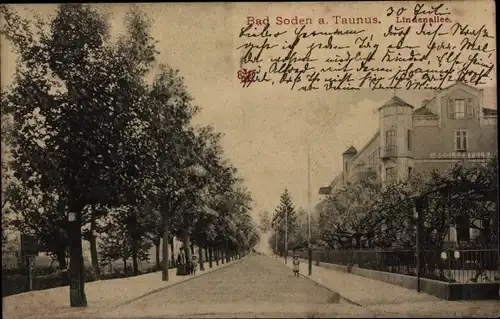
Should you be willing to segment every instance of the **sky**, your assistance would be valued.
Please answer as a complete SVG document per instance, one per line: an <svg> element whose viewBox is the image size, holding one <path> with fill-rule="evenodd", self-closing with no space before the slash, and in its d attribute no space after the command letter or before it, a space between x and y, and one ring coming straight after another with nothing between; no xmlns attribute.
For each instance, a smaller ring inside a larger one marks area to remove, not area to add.
<svg viewBox="0 0 500 319"><path fill-rule="evenodd" d="M351 144L359 149L370 139L378 128L377 108L393 96L394 91L352 92L317 91L313 92L296 92L277 87L253 87L242 89L236 75L241 56L235 51L238 33L248 15L267 15L288 13L314 16L321 12L346 12L346 4L338 3L330 4L318 3L314 5L294 3L269 5L265 3L255 4L199 3L195 4L139 4L140 9L153 19L152 35L159 41L157 48L160 53L159 60L179 70L190 92L203 111L194 119L195 124L213 125L216 130L225 134L222 143L226 155L237 168L246 185L252 194L254 217L262 210L273 212L285 187L289 190L296 207L307 207L307 144L310 144L312 208L319 200L318 189L329 184L342 169L342 154ZM2 89L11 83L15 65L15 55L8 43L2 38ZM123 29L122 18L131 7L123 4L101 5L109 14L113 33L118 35ZM29 17L35 12L40 15L54 14L55 4L16 6L22 15ZM429 98L432 93L421 91L398 91L397 95L409 103L418 107L423 99ZM485 96L486 106L496 108L496 96ZM349 12L372 10L368 5L362 9L352 6ZM384 8L378 4L377 10L382 13Z"/></svg>

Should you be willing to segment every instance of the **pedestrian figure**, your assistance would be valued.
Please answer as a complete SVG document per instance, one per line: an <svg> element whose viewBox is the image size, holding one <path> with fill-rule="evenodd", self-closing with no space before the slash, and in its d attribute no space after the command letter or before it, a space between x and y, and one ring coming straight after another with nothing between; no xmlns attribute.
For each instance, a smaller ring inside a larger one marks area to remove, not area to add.
<svg viewBox="0 0 500 319"><path fill-rule="evenodd" d="M186 257L184 250L184 247L180 247L179 252L177 258L177 275L187 275L188 273Z"/></svg>
<svg viewBox="0 0 500 319"><path fill-rule="evenodd" d="M194 275L196 274L197 266L197 256L195 255L193 255L191 261L191 274Z"/></svg>
<svg viewBox="0 0 500 319"><path fill-rule="evenodd" d="M185 265L186 261L186 257L184 251L184 247L180 247L179 250L179 252L177 258L177 263L180 264Z"/></svg>
<svg viewBox="0 0 500 319"><path fill-rule="evenodd" d="M294 255L293 258L293 268L294 276L300 277L299 276L299 268L300 262L297 255Z"/></svg>

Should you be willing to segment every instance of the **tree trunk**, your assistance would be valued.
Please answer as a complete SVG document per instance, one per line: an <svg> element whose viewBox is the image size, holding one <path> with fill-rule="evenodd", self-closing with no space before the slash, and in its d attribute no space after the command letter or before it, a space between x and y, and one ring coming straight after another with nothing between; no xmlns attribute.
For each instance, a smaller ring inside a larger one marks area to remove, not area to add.
<svg viewBox="0 0 500 319"><path fill-rule="evenodd" d="M194 245L190 240L190 245L191 255L194 255L195 253L194 249Z"/></svg>
<svg viewBox="0 0 500 319"><path fill-rule="evenodd" d="M208 256L209 262L209 268L212 268L213 266L212 260L213 256L212 246L208 246L208 254L209 258Z"/></svg>
<svg viewBox="0 0 500 319"><path fill-rule="evenodd" d="M97 228L96 223L95 216L92 216L91 219L90 233L91 231L89 243L90 241L91 259L92 265L96 278L96 280L99 280L100 276L99 262L98 257L97 246L97 242L95 234L96 228Z"/></svg>
<svg viewBox="0 0 500 319"><path fill-rule="evenodd" d="M70 303L71 307L87 307L87 301L84 288L85 284L84 271L84 265L82 243L81 218L81 212L85 205L70 205L69 212L68 239L70 251L70 267L69 271L70 287Z"/></svg>
<svg viewBox="0 0 500 319"><path fill-rule="evenodd" d="M198 247L199 263L200 271L204 271L205 270L204 267L204 260L202 252L202 250L201 246Z"/></svg>
<svg viewBox="0 0 500 319"><path fill-rule="evenodd" d="M192 257L191 248L190 250L191 245L190 241L189 232L186 230L185 230L182 237L183 245L185 253L186 263L191 262L192 258Z"/></svg>
<svg viewBox="0 0 500 319"><path fill-rule="evenodd" d="M127 259L125 258L121 259L123 260L124 266L124 275L126 278L128 273L127 264Z"/></svg>
<svg viewBox="0 0 500 319"><path fill-rule="evenodd" d="M171 257L171 262L172 260L171 264L173 268L174 267L176 266L175 254L174 249L174 238L173 235L170 241Z"/></svg>
<svg viewBox="0 0 500 319"><path fill-rule="evenodd" d="M220 256L222 265L223 264L225 264L224 252L222 248L219 248Z"/></svg>
<svg viewBox="0 0 500 319"><path fill-rule="evenodd" d="M354 237L356 241L355 249L356 247L356 249L360 249L361 247L361 235L355 235Z"/></svg>
<svg viewBox="0 0 500 319"><path fill-rule="evenodd" d="M225 250L226 262L229 263L230 261L229 251L228 246L228 242L226 238L225 243L225 248L224 246Z"/></svg>
<svg viewBox="0 0 500 319"><path fill-rule="evenodd" d="M205 259L204 262L208 262L209 257L208 252L208 248L206 245L204 248L204 255Z"/></svg>
<svg viewBox="0 0 500 319"><path fill-rule="evenodd" d="M138 268L138 240L136 239L132 239L132 256L133 272L133 276L138 276L139 273Z"/></svg>
<svg viewBox="0 0 500 319"><path fill-rule="evenodd" d="M169 272L168 274L169 266L169 256L169 251L168 253L169 247L169 227L167 217L165 212L164 210L163 239L163 247L162 252L163 256L162 271L162 281L168 281L169 279Z"/></svg>
<svg viewBox="0 0 500 319"><path fill-rule="evenodd" d="M156 271L160 271L161 270L160 261L160 240L158 239L159 240L155 240L155 255L156 267Z"/></svg>
<svg viewBox="0 0 500 319"><path fill-rule="evenodd" d="M212 249L215 256L216 267L217 266L219 266L219 253L218 248L215 247L213 248Z"/></svg>

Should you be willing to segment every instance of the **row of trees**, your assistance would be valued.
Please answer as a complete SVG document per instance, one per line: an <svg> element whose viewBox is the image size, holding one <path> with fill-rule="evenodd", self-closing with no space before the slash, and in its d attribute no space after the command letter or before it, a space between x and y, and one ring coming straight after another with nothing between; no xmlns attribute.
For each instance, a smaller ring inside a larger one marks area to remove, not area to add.
<svg viewBox="0 0 500 319"><path fill-rule="evenodd" d="M370 246L385 249L415 249L415 231L416 217L414 211L414 199L423 198L425 205L421 213L422 223L422 236L425 249L438 250L442 248L450 227L456 227L461 246L474 245L478 247L496 247L498 243L498 212L497 203L498 161L496 157L491 159L485 164L467 165L463 163L458 163L445 172L432 171L426 174L415 174L407 180L385 185L372 180L365 180L347 185L343 188L337 189L317 206L320 217L319 230L321 237L330 247L343 248L351 247L360 248L363 241ZM469 228L478 230L480 235L474 242L469 241Z"/></svg>
<svg viewBox="0 0 500 319"><path fill-rule="evenodd" d="M25 233L32 233L37 236L44 250L53 255L64 270L69 253L70 306L86 306L82 249L82 239L90 241L93 268L99 273L99 255L106 261L130 254L137 274L137 261L152 244L158 247L163 240L163 256L168 260L168 245L174 235L182 240L186 248L192 244L229 253L248 249L258 242L258 230L250 215L251 196L238 177L236 169L224 158L220 143L221 135L209 127L192 126L191 120L199 112L177 71L159 62L156 41L150 36L151 21L135 7L125 18L125 33L116 39L112 37L107 16L93 6L80 4L60 4L55 16L49 21L39 18L34 21L25 20L8 6L0 6L3 22L1 32L12 44L18 55L15 78L11 87L2 94L2 125L5 115L13 120L7 142L12 159L6 168L2 157L2 180L8 187L2 195L2 217L5 209L18 216L15 227ZM168 280L167 263L163 262L163 280ZM102 241L102 250L97 252L96 243L98 236Z"/></svg>
<svg viewBox="0 0 500 319"><path fill-rule="evenodd" d="M311 218L311 245L331 249L362 248L363 244L369 248L392 249L416 249L415 225L417 221L414 209L415 198L422 198L425 205L421 213L423 246L429 250L438 250L442 248L451 227L456 227L460 247L471 247L480 248L497 247L499 235L498 196L497 190L498 174L498 159L494 156L485 164L468 165L464 163L458 163L445 172L433 171L423 174L414 174L409 179L383 185L372 179L349 183L343 187L336 189L316 206L316 211ZM260 215L261 227L273 231L268 243L275 253L283 254L285 250L285 234L288 234L288 250L307 247L308 235L307 213L302 209L295 210L289 191L285 189L271 222L266 211ZM480 235L473 240L469 240L470 228L477 230ZM313 216L319 216L318 220Z"/></svg>

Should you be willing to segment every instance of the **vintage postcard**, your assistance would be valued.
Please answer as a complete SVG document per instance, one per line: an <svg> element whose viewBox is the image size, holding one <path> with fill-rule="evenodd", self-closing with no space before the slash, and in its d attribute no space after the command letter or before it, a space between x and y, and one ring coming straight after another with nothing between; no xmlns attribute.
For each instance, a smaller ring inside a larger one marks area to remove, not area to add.
<svg viewBox="0 0 500 319"><path fill-rule="evenodd" d="M500 312L500 276L498 186L497 68L495 6L494 1L394 1L39 4L0 4L2 152L2 308L3 318L199 318L496 317Z"/></svg>

